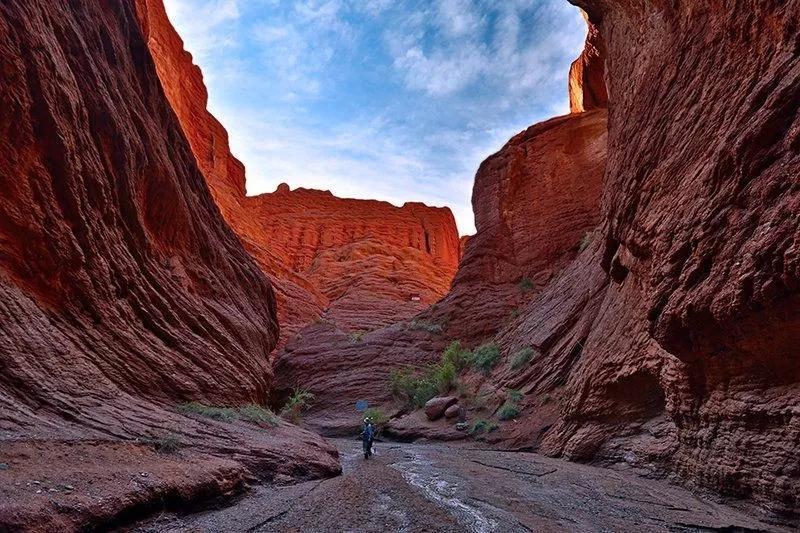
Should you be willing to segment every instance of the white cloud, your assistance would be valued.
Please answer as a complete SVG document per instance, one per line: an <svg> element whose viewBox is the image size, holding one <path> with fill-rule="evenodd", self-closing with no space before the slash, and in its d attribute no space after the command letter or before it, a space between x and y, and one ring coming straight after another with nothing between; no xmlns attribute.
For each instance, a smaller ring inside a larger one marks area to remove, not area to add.
<svg viewBox="0 0 800 533"><path fill-rule="evenodd" d="M235 47L237 43L235 27L233 23L239 19L240 15L238 0L164 0L164 5L170 20L175 27L180 29L180 34L184 41L186 49L190 51L198 63L204 64L208 62L208 56L213 52Z"/></svg>

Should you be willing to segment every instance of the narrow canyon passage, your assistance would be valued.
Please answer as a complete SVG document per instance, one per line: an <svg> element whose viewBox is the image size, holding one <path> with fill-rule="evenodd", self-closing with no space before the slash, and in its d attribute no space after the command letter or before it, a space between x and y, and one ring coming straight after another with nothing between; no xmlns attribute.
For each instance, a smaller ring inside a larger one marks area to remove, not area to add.
<svg viewBox="0 0 800 533"><path fill-rule="evenodd" d="M785 531L777 527L663 481L647 479L630 472L614 471L547 458L536 454L504 452L435 444L376 443L377 454L370 462L361 458L359 441L339 439L334 441L340 453L344 474L332 479L282 486L259 486L227 507L188 515L163 514L128 530L143 533L162 533L178 531L239 531L314 532L343 531L454 532L599 531Z"/></svg>

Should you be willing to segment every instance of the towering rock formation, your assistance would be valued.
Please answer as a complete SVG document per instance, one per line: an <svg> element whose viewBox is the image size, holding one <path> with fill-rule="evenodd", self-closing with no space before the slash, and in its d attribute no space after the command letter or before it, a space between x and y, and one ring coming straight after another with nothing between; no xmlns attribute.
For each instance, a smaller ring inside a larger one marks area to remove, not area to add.
<svg viewBox="0 0 800 533"><path fill-rule="evenodd" d="M800 475L797 462L800 403L800 221L800 1L745 0L717 3L605 0L574 0L588 15L591 28L587 53L572 70L573 111L604 104L598 82L603 49L609 99L608 154L599 207L599 227L575 250L581 252L570 263L563 248L545 252L551 238L559 242L571 212L545 203L526 206L552 215L547 222L560 230L538 240L535 223L515 234L515 202L527 194L507 185L538 179L534 169L514 161L515 141L483 165L476 181L474 203L478 219L498 221L491 238L470 238L450 295L418 318L440 326L423 332L402 324L368 335L360 345L348 345L324 334L287 347L294 358L280 357L276 369L288 381L318 387L322 397L333 397L334 408L319 414L319 421L351 408L352 391L361 389L361 397L387 403L387 385L371 384L365 377L381 375L393 364L433 361L447 341L466 338L470 345L493 334L502 359L487 377L470 373L462 378L495 410L503 402L506 388L522 390L521 417L488 437L498 443L601 464L624 463L760 504L778 520L797 520ZM525 274L532 294L503 324L499 312L508 296L472 289ZM526 150L561 157L547 146L548 133L598 119L597 110L542 124ZM336 352L363 362L364 371L343 367ZM513 366L513 356L522 348L533 351L530 363ZM337 384L324 376L329 367L344 376ZM555 173L553 183L570 179L572 172ZM472 304L450 305L462 297L473 297ZM518 253L521 241L539 245ZM313 376L299 361L317 364ZM558 201L559 196L545 195L543 202ZM592 221L589 211L577 220Z"/></svg>
<svg viewBox="0 0 800 533"><path fill-rule="evenodd" d="M519 307L534 297L576 254L599 222L601 185L606 153L606 112L602 110L552 119L532 127L511 139L498 153L485 160L477 172L473 196L477 233L468 240L459 271L447 296L408 323L399 324L367 335L357 343L325 324L315 324L303 330L279 355L275 366L281 382L277 389L279 397L298 386L309 390L317 396L317 404L306 416L304 422L325 433L347 432L358 421L353 406L357 398L388 406L392 401L386 379L391 371L407 365L418 366L436 361L449 341L457 339L469 347L491 339L502 326L515 319Z"/></svg>
<svg viewBox="0 0 800 533"><path fill-rule="evenodd" d="M244 166L230 154L227 132L207 108L208 95L200 71L167 18L162 0L137 0L137 10L161 81L217 203L226 219L276 288L282 344L302 327L318 319L333 321L345 330L369 330L412 316L446 293L458 264L459 254L457 229L449 208L431 208L413 202L397 208L385 202L339 199L327 192L302 189L292 191L284 183L274 193L245 197Z"/></svg>
<svg viewBox="0 0 800 533"><path fill-rule="evenodd" d="M367 330L390 324L414 315L447 293L458 263L459 241L454 219L448 208L433 208L417 203L407 203L399 208L385 202L336 198L330 192L301 189L291 191L284 183L275 192L244 199L249 220L247 240L268 243L288 268L300 274L325 296L326 303L325 319L346 330Z"/></svg>
<svg viewBox="0 0 800 533"><path fill-rule="evenodd" d="M278 338L274 291L222 219L161 86L130 0L57 3L40 0L9 0L0 5L0 235L0 432L3 438L128 439L170 431L208 451L223 447L265 473L290 472L299 464L310 475L336 472L335 452L310 435L283 425L267 436L246 427L231 432L223 425L183 416L174 411L175 403L188 400L232 404L264 402L273 382L268 357Z"/></svg>

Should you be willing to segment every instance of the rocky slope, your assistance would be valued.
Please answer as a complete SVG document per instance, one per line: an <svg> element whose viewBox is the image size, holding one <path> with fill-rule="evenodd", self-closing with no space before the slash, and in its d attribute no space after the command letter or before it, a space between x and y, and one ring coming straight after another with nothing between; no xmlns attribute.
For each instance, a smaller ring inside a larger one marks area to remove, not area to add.
<svg viewBox="0 0 800 533"><path fill-rule="evenodd" d="M283 425L267 436L253 425L235 429L175 413L175 403L188 400L233 404L264 402L273 382L268 356L278 337L274 294L267 280L222 219L157 76L131 0L116 3L114 8L97 1L63 4L36 0L4 2L0 8L0 139L0 423L3 439L62 439L80 447L79 439L122 440L173 433L205 452L236 448L242 461L265 474L296 470L315 476L337 471L335 451L308 433ZM286 442L302 442L289 455Z"/></svg>
<svg viewBox="0 0 800 533"><path fill-rule="evenodd" d="M432 208L416 203L408 203L399 209L385 202L335 198L329 192L304 189L291 190L283 184L275 192L251 197L246 197L244 166L230 154L227 131L207 109L208 96L201 73L168 19L161 0L137 0L138 14L162 84L190 144L199 166L223 215L276 288L282 344L303 326L320 319L334 322L346 331L370 330L414 315L446 293L458 264L459 253L458 232L449 208Z"/></svg>
<svg viewBox="0 0 800 533"><path fill-rule="evenodd" d="M462 316L423 332L400 325L368 335L360 345L348 345L328 336L287 347L288 355L279 359L277 370L290 381L315 387L334 407L311 417L314 425L347 411L356 397L387 403L388 386L382 379L393 365L432 361L450 340L461 339L472 345L493 334L502 357L487 377L473 372L462 377L475 401L472 417L496 416L509 388L521 390L520 415L487 438L499 444L671 476L680 481L757 504L775 520L797 520L800 475L797 462L800 403L800 295L800 221L800 2L742 1L713 4L575 0L590 18L589 56L606 53L604 69L608 88L608 155L599 206L599 224L572 262L558 254L518 254L514 227L500 223L491 240L470 239L450 295L419 318L434 322L445 317ZM476 179L475 214L500 212L502 221L521 194L503 186L511 169L491 187ZM479 288L526 272L531 295L520 302ZM581 110L598 79L587 52L577 63ZM555 231L534 243L545 248L565 230L554 208ZM530 362L514 369L513 356L527 347L533 354ZM482 171L494 163L514 169L514 159L500 157L483 164ZM471 302L453 304L471 280ZM344 368L338 354L358 360L360 368ZM509 250L527 259L520 265L504 260ZM520 306L507 320L491 310ZM335 382L324 374L329 367L345 377ZM498 210L492 187L504 194ZM536 178L529 168L519 182ZM528 226L518 234L523 237L537 228ZM313 375L301 362L314 362ZM582 114L561 121L573 124Z"/></svg>

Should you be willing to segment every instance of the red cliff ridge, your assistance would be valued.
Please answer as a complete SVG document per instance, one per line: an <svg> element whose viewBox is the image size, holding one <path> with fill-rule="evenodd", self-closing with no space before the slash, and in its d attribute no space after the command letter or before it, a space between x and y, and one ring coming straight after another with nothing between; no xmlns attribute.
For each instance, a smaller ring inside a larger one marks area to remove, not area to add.
<svg viewBox="0 0 800 533"><path fill-rule="evenodd" d="M157 503L163 495L178 492L188 501L241 488L247 475L293 475L299 464L309 477L338 472L336 451L317 437L282 422L267 435L253 424L228 424L179 413L175 405L189 400L234 405L265 402L274 381L268 355L278 340L276 301L269 282L222 219L157 76L131 0L115 1L113 10L103 2L56 3L40 0L2 2L0 9L0 285L0 432L3 440L0 477L0 529L27 526L50 530L111 521L131 507ZM45 498L25 492L26 475L39 475L56 486L70 470L75 494L50 494ZM160 458L138 439L159 439L169 435L187 448L180 455ZM131 492L127 478L138 475L141 463L149 465L151 490ZM99 476L93 501L83 497L94 471ZM224 448L226 459L211 457ZM31 473L45 464L48 471Z"/></svg>
<svg viewBox="0 0 800 533"><path fill-rule="evenodd" d="M430 208L420 203L408 203L399 208L385 202L337 198L328 192L303 189L292 190L283 183L275 192L251 197L246 196L244 166L230 154L227 132L206 107L208 98L201 73L168 19L161 0L137 0L138 13L163 86L222 214L276 288L282 344L303 326L319 319L328 320L349 331L367 330L386 325L416 314L446 293L458 264L459 254L458 232L450 208Z"/></svg>

